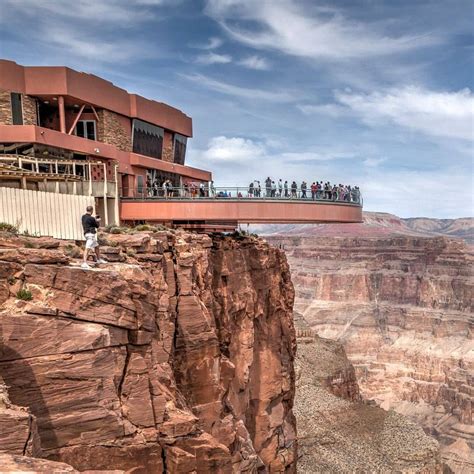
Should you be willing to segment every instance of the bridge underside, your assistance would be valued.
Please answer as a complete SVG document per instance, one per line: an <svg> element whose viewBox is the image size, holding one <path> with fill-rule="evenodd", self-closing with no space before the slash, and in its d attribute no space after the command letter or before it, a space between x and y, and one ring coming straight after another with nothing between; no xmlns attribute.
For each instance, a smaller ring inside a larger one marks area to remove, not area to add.
<svg viewBox="0 0 474 474"><path fill-rule="evenodd" d="M234 228L239 224L256 223L347 223L362 222L362 209L360 205L342 202L324 202L280 200L248 200L234 199L216 200L212 199L206 200L201 199L197 200L167 200L163 199L149 200L122 200L120 212L121 220L126 222L139 221L171 223L189 228L202 229L228 230Z"/></svg>

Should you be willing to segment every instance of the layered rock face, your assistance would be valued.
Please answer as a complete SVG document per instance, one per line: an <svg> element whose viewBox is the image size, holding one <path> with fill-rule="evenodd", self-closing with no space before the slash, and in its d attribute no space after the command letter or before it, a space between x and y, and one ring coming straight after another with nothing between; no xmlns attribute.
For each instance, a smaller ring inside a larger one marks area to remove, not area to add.
<svg viewBox="0 0 474 474"><path fill-rule="evenodd" d="M70 262L71 244L43 239L0 239L0 328L1 332L0 375L8 389L9 403L26 408L17 415L26 425L35 422L39 438L34 451L25 451L24 436L18 440L18 448L11 449L0 436L0 449L15 455L28 454L66 463L78 470L99 469L121 469L136 472L293 472L295 468L295 420L293 415L295 334L292 320L293 290L285 255L260 240L185 234L181 232L107 236L109 246L103 249L115 262L87 271ZM0 408L0 433L6 425Z"/></svg>
<svg viewBox="0 0 474 474"><path fill-rule="evenodd" d="M473 386L474 371L472 250L463 242L443 238L399 237L382 238L290 237L267 237L270 242L285 249L291 268L296 294L295 309L319 335L343 343L349 358L354 365L362 396L376 401L380 406L410 416L441 442L445 456L456 471L474 469Z"/></svg>

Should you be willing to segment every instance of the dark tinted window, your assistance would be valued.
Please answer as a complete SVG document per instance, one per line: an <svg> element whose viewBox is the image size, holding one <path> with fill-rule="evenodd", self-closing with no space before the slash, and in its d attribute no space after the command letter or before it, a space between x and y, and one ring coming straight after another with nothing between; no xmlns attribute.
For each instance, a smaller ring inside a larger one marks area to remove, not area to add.
<svg viewBox="0 0 474 474"><path fill-rule="evenodd" d="M187 137L184 136L176 133L174 136L174 162L178 164L184 165L185 159L187 141Z"/></svg>
<svg viewBox="0 0 474 474"><path fill-rule="evenodd" d="M12 121L13 125L23 125L21 94L19 93L11 93L11 101L12 117Z"/></svg>
<svg viewBox="0 0 474 474"><path fill-rule="evenodd" d="M144 181L143 176L139 175L137 175L137 190L139 193L143 193L144 191Z"/></svg>
<svg viewBox="0 0 474 474"><path fill-rule="evenodd" d="M162 159L162 154L164 130L161 128L143 121L136 119L133 122L133 152L152 157Z"/></svg>
<svg viewBox="0 0 474 474"><path fill-rule="evenodd" d="M85 138L92 140L96 140L95 125L95 121L91 120L91 121L87 120L89 121L78 121L77 125L76 126L76 135Z"/></svg>

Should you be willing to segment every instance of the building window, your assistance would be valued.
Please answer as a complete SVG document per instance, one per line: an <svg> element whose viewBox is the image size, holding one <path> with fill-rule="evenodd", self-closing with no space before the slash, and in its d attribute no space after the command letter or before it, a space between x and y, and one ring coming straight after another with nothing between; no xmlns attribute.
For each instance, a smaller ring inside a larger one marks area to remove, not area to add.
<svg viewBox="0 0 474 474"><path fill-rule="evenodd" d="M162 157L163 140L164 132L163 128L142 121L134 118L133 125L132 148L133 152L147 156L161 159Z"/></svg>
<svg viewBox="0 0 474 474"><path fill-rule="evenodd" d="M144 192L144 179L142 175L137 175L137 190L139 194L145 193Z"/></svg>
<svg viewBox="0 0 474 474"><path fill-rule="evenodd" d="M181 164L179 165L184 165L185 159L186 150L187 142L187 137L184 136L176 133L174 135L174 163Z"/></svg>
<svg viewBox="0 0 474 474"><path fill-rule="evenodd" d="M96 140L96 122L93 120L81 120L77 122L75 134L78 136L92 140Z"/></svg>
<svg viewBox="0 0 474 474"><path fill-rule="evenodd" d="M13 125L23 125L22 106L21 94L19 93L13 93L12 91L11 96L12 121Z"/></svg>

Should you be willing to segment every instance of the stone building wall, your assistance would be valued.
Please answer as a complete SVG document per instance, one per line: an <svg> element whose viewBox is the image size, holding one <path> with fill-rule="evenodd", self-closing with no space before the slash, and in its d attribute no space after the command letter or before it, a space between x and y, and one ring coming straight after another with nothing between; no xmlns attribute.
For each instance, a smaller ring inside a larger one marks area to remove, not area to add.
<svg viewBox="0 0 474 474"><path fill-rule="evenodd" d="M12 113L11 108L10 91L0 90L0 124L8 125L12 125Z"/></svg>
<svg viewBox="0 0 474 474"><path fill-rule="evenodd" d="M173 135L171 132L165 131L164 134L163 144L162 157L163 161L169 162L172 163L174 162L173 147Z"/></svg>
<svg viewBox="0 0 474 474"><path fill-rule="evenodd" d="M98 141L113 145L124 151L132 151L131 140L131 134L130 125L128 131L124 122L119 115L106 109L98 111L99 120L97 127Z"/></svg>
<svg viewBox="0 0 474 474"><path fill-rule="evenodd" d="M22 100L23 122L24 125L37 125L37 112L36 99L32 97L22 94ZM8 125L12 125L13 121L12 119L11 96L10 97L11 91L0 90L0 124Z"/></svg>
<svg viewBox="0 0 474 474"><path fill-rule="evenodd" d="M22 95L23 120L23 125L38 125L37 110L37 100L34 98L26 95Z"/></svg>

